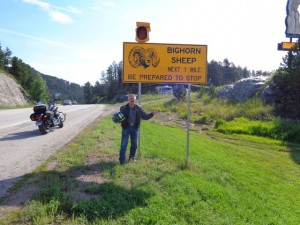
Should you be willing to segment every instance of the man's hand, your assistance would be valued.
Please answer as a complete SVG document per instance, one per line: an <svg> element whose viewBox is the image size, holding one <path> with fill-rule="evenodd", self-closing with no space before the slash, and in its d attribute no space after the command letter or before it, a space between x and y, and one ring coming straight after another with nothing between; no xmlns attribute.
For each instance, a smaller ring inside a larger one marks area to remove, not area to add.
<svg viewBox="0 0 300 225"><path fill-rule="evenodd" d="M152 111L151 114L152 112L153 116L159 112L155 111Z"/></svg>

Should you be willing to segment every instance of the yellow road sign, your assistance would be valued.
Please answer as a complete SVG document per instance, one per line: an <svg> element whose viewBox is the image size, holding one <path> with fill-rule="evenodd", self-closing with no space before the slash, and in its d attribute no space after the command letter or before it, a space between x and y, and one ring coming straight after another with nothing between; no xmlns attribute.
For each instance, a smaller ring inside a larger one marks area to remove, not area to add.
<svg viewBox="0 0 300 225"><path fill-rule="evenodd" d="M203 84L207 82L207 45L189 45L167 44L139 43L125 42L123 44L123 82L126 83L194 83Z"/></svg>
<svg viewBox="0 0 300 225"><path fill-rule="evenodd" d="M287 51L291 50L295 47L297 43L295 42L280 42L282 43L278 43L278 50L287 50Z"/></svg>
<svg viewBox="0 0 300 225"><path fill-rule="evenodd" d="M282 48L285 49L292 49L294 47L296 43L292 42L282 42Z"/></svg>

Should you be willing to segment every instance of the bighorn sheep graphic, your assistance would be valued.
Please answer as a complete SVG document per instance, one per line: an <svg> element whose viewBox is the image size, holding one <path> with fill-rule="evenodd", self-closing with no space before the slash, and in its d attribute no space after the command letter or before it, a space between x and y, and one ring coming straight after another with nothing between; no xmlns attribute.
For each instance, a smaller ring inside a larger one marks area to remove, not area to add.
<svg viewBox="0 0 300 225"><path fill-rule="evenodd" d="M135 68L142 66L145 68L149 67L151 64L153 67L157 67L160 61L160 58L158 58L156 50L152 48L144 49L145 48L138 46L134 46L136 47L132 48L129 54L128 59L131 66Z"/></svg>

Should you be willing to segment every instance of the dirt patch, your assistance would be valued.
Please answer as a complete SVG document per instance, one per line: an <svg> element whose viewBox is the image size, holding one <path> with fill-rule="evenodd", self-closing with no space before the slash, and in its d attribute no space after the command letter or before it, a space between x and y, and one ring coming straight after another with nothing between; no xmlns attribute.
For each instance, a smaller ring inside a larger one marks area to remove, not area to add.
<svg viewBox="0 0 300 225"><path fill-rule="evenodd" d="M159 122L159 124L165 125L178 127L185 128L187 127L187 121L179 118L180 117L176 114L164 113L160 112L155 115L155 119Z"/></svg>
<svg viewBox="0 0 300 225"><path fill-rule="evenodd" d="M160 112L155 115L154 120L160 124L163 125L173 126L176 127L180 127L184 129L187 129L187 121L183 119L179 118L178 114L172 113L173 114L169 113ZM208 124L204 123L190 123L190 128L191 130L196 131L200 133L206 132L208 130L212 128L213 121L209 121L209 123Z"/></svg>
<svg viewBox="0 0 300 225"><path fill-rule="evenodd" d="M37 176L35 177L29 178L24 185L17 190L17 191L9 193L7 197L1 201L0 206L0 220L2 220L8 217L10 212L17 211L24 207L27 202L31 199L32 199L33 195L38 191L38 187L34 184L34 181L39 177Z"/></svg>
<svg viewBox="0 0 300 225"><path fill-rule="evenodd" d="M101 156L100 156L96 154L91 154L93 155L90 155L86 158L85 165L90 166L94 164L95 164L100 161Z"/></svg>
<svg viewBox="0 0 300 225"><path fill-rule="evenodd" d="M83 173L79 173L77 177L74 179L76 180L83 183L92 183L99 184L106 183L108 180L102 176L102 173L95 171L91 170Z"/></svg>
<svg viewBox="0 0 300 225"><path fill-rule="evenodd" d="M8 195L10 196L3 202L7 207L14 207L19 208L25 205L27 201L31 199L36 191L38 190L37 186L33 184L26 184L19 189L19 190L12 195Z"/></svg>
<svg viewBox="0 0 300 225"><path fill-rule="evenodd" d="M54 160L49 163L48 164L46 167L46 170L49 171L54 170L58 164L58 161L56 160Z"/></svg>

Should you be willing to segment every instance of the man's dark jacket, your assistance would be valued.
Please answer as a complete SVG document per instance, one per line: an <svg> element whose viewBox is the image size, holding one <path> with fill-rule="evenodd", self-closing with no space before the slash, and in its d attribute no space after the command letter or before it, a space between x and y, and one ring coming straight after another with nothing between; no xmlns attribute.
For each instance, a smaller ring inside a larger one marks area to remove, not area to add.
<svg viewBox="0 0 300 225"><path fill-rule="evenodd" d="M140 125L141 119L148 120L153 117L153 113L148 113L150 114L145 113L143 109L137 105L135 104L133 109L137 111L136 116L136 120L135 127L137 127L137 129ZM124 129L125 128L129 125L128 121L129 115L129 108L130 110L129 104L128 104L121 106L120 111L121 112L122 112L125 118L121 123L121 125Z"/></svg>

